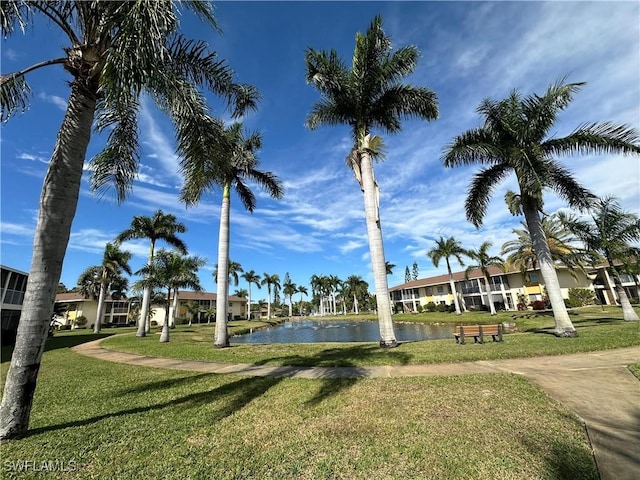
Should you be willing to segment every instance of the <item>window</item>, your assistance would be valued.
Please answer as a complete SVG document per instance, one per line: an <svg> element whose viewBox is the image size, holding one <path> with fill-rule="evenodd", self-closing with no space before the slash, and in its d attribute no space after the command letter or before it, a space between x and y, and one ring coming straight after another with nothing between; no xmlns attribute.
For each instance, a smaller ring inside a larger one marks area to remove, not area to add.
<svg viewBox="0 0 640 480"><path fill-rule="evenodd" d="M441 294L444 293L444 289L443 286L438 286L437 289L437 293Z"/></svg>
<svg viewBox="0 0 640 480"><path fill-rule="evenodd" d="M432 287L427 287L426 289L426 293L427 295L431 295L433 294Z"/></svg>

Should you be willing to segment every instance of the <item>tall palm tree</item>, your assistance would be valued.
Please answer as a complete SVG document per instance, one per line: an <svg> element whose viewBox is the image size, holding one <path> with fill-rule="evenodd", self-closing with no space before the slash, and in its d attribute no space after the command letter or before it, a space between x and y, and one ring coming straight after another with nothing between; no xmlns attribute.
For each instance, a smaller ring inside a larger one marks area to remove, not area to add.
<svg viewBox="0 0 640 480"><path fill-rule="evenodd" d="M455 286L452 270L450 264L450 258L454 257L462 267L464 263L462 260L462 256L468 253L454 237L445 238L441 236L436 242L436 246L427 252L427 256L431 259L435 267L438 268L440 260L444 258L446 263L450 286L455 306L456 314L460 315L462 313Z"/></svg>
<svg viewBox="0 0 640 480"><path fill-rule="evenodd" d="M170 214L166 214L161 210L157 210L153 216L134 216L129 227L117 236L116 241L121 242L134 239L150 239L150 244L149 255L147 265L153 264L156 241L162 240L176 249L183 255L187 255L187 249L185 244L177 235L186 232L187 228L183 223L177 221L176 215ZM150 285L144 289L140 313L140 319L136 335L143 338L150 329L150 322L147 314L150 306Z"/></svg>
<svg viewBox="0 0 640 480"><path fill-rule="evenodd" d="M593 252L604 256L608 264L608 269L612 274L616 290L623 312L624 321L638 321L639 317L631 305L623 285L619 270L615 263L621 263L638 254L638 249L630 244L640 241L640 220L636 214L624 211L615 197L610 196L594 200L591 205L590 212L591 219L587 220L562 212L560 214L560 221L577 237L582 241L589 252Z"/></svg>
<svg viewBox="0 0 640 480"><path fill-rule="evenodd" d="M368 284L360 276L352 275L346 279L347 293L353 297L353 313L357 315L359 312L359 299L364 297L364 296L368 290Z"/></svg>
<svg viewBox="0 0 640 480"><path fill-rule="evenodd" d="M228 284L233 284L234 286L238 286L240 275L244 271L240 263L229 260L228 263ZM218 273L218 264L216 264L212 275L215 282L217 283Z"/></svg>
<svg viewBox="0 0 640 480"><path fill-rule="evenodd" d="M226 325L228 308L228 277L231 272L229 265L229 241L231 190L235 191L246 210L252 213L256 206L256 198L246 181L255 182L273 198L281 198L284 193L282 185L278 177L271 172L258 170L259 161L256 152L263 146L260 134L254 133L245 138L241 123L235 122L224 130L225 147L216 154L205 156L184 166L183 171L185 179L180 198L188 205L193 205L199 202L204 193L212 190L217 186L222 187L222 200L219 229L216 316L216 328L214 346L218 348L228 347L229 343ZM238 272L233 272L237 286L238 274L242 270L238 263Z"/></svg>
<svg viewBox="0 0 640 480"><path fill-rule="evenodd" d="M302 297L303 295L308 296L308 289L304 286L298 286L297 288L297 292L300 293L300 299L299 314L301 315L303 314L302 309L302 304L303 300Z"/></svg>
<svg viewBox="0 0 640 480"><path fill-rule="evenodd" d="M241 276L248 284L248 319L251 320L251 307L252 303L251 296L251 287L254 283L259 289L261 285L260 280L260 276L256 274L254 270L247 271L249 272L244 272Z"/></svg>
<svg viewBox="0 0 640 480"><path fill-rule="evenodd" d="M280 287L280 279L278 274L271 275L267 273L264 273L261 281L261 285L266 285L268 290L267 305L267 319L271 319L271 293L273 288L274 294L274 300L276 296L276 292Z"/></svg>
<svg viewBox="0 0 640 480"><path fill-rule="evenodd" d="M76 0L63 2L8 0L0 3L0 27L5 40L17 31L30 32L37 20L46 20L49 27L54 26L68 41L64 56L35 64L20 71L0 76L0 119L4 121L28 108L31 93L25 77L36 69L63 67L70 75L70 96L44 180L33 244L31 266L16 342L0 408L0 439L14 438L26 433L44 344L46 340L56 291L77 205L85 158L93 127L109 133L106 146L92 161L92 188L104 193L111 183L118 201L122 201L131 188L139 162L139 151L137 118L140 108L139 94L146 92L170 118L175 128L179 155L185 163L197 154L201 145L219 142L221 128L214 128L201 87L223 96L235 117L255 106L256 88L234 82L232 70L209 51L206 42L188 40L179 31L180 8L189 9L213 29L217 29L212 4L206 1L118 2Z"/></svg>
<svg viewBox="0 0 640 480"><path fill-rule="evenodd" d="M165 308L165 318L160 339L161 343L169 342L170 318L170 306L172 297L176 303L180 288L189 288L198 291L202 290L197 273L198 269L205 264L204 260L196 256L187 257L178 252L161 249L155 254L153 265L147 265L135 273L146 277L135 284L137 289L144 288L148 286L152 288L166 288L167 294Z"/></svg>
<svg viewBox="0 0 640 480"><path fill-rule="evenodd" d="M580 126L567 136L559 138L547 137L561 111L566 108L584 83L566 83L563 78L550 86L542 96L534 94L523 98L519 92L513 91L506 99L499 101L485 99L476 110L485 118L483 126L466 132L455 138L446 148L443 154L444 166L451 167L478 163L486 166L473 178L465 204L467 218L477 227L481 225L495 187L511 173L515 174L519 188L519 200L532 240L555 319L555 334L562 337L577 336L576 331L568 316L547 242L542 228L540 215L543 210L543 190L552 189L574 208L585 209L593 195L576 181L569 171L552 157L582 153L640 153L637 131L629 127L606 122Z"/></svg>
<svg viewBox="0 0 640 480"><path fill-rule="evenodd" d="M393 274L393 270L396 266L396 265L388 261L385 261L385 269L386 275L391 275Z"/></svg>
<svg viewBox="0 0 640 480"><path fill-rule="evenodd" d="M105 249L101 266L102 270L100 277L100 289L97 308L97 317L94 326L94 333L100 333L102 318L104 314L105 300L106 295L114 281L119 282L118 278L125 272L131 276L131 269L128 263L131 257L131 253L127 251L122 251L117 244L107 243Z"/></svg>
<svg viewBox="0 0 640 480"><path fill-rule="evenodd" d="M98 265L89 267L82 272L79 277L77 283L79 293L85 298L88 299L97 300L99 296L100 292L102 268L101 266Z"/></svg>
<svg viewBox="0 0 640 480"><path fill-rule="evenodd" d="M401 47L394 52L390 40L382 29L382 17L376 16L365 34L357 33L352 65L350 69L338 56L336 51L317 51L309 47L306 52L306 78L323 96L322 101L315 104L307 118L307 127L314 129L323 124L330 125L346 124L351 127L354 145L351 153L347 158L347 163L354 173L364 194L365 214L373 273L376 287L381 348L398 346L393 328L378 204L377 185L374 176L372 157L382 154L380 137L372 135L372 128L378 128L390 134L401 131L401 119L413 117L428 120L437 119L438 113L436 95L430 89L402 83L403 79L415 70L420 53L415 46Z"/></svg>
<svg viewBox="0 0 640 480"><path fill-rule="evenodd" d="M491 315L495 315L496 313L495 307L492 298L490 283L489 279L490 275L488 270L490 266L496 266L503 267L504 263L503 259L497 256L492 256L489 254L489 250L492 246L491 242L485 240L477 250L472 249L466 251L465 255L474 260L477 264L468 266L465 272L467 278L472 270L480 270L483 276L483 279L487 301Z"/></svg>
<svg viewBox="0 0 640 480"><path fill-rule="evenodd" d="M289 298L288 304L289 312L289 317L293 316L292 297L298 291L296 284L292 282L289 276L288 272L287 272L284 280L282 285L283 293L285 297L285 302L287 297Z"/></svg>

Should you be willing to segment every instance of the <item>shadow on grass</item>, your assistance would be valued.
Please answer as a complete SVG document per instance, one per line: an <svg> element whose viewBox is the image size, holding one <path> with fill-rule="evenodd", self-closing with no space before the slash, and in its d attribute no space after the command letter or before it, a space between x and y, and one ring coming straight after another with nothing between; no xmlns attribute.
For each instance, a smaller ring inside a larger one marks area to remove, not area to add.
<svg viewBox="0 0 640 480"><path fill-rule="evenodd" d="M114 335L116 332L111 332L107 333L74 335L56 336L47 338L44 350L45 352L63 348L71 348L81 344L107 337ZM3 346L0 355L0 362L7 362L11 360L14 347L12 346Z"/></svg>
<svg viewBox="0 0 640 480"><path fill-rule="evenodd" d="M610 317L605 317L601 318L585 318L572 320L572 323L578 332L583 329L605 325L620 325L624 324L624 321L618 318ZM555 335L553 326L548 327L532 327L522 330L525 332Z"/></svg>

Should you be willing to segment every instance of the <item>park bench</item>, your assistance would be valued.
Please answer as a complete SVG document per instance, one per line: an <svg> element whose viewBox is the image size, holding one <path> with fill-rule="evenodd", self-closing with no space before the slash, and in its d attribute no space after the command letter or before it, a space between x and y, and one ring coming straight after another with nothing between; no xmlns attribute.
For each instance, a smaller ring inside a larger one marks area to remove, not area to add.
<svg viewBox="0 0 640 480"><path fill-rule="evenodd" d="M492 335L493 341L502 342L503 328L501 324L493 324L489 325L456 325L454 335L457 344L465 344L465 337L474 337L474 343L484 343L484 336Z"/></svg>

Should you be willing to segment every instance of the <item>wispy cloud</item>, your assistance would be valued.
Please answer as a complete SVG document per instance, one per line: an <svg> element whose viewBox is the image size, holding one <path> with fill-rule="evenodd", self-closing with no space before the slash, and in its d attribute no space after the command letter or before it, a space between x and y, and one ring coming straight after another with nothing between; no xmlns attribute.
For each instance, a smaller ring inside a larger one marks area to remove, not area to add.
<svg viewBox="0 0 640 480"><path fill-rule="evenodd" d="M40 92L38 95L38 98L44 101L52 104L59 108L62 111L66 111L67 107L67 101L63 98L59 96L55 95L48 94L44 92Z"/></svg>

